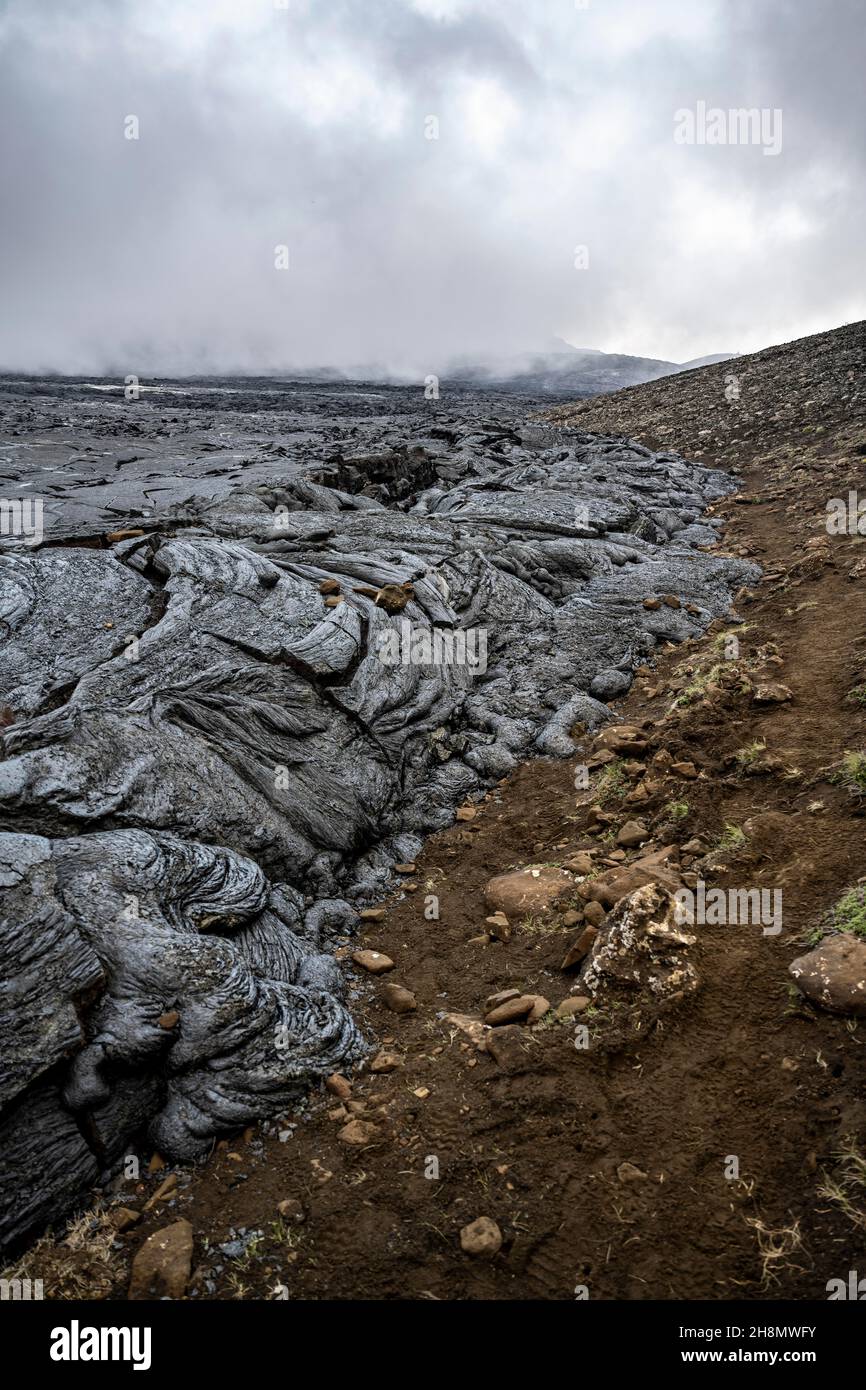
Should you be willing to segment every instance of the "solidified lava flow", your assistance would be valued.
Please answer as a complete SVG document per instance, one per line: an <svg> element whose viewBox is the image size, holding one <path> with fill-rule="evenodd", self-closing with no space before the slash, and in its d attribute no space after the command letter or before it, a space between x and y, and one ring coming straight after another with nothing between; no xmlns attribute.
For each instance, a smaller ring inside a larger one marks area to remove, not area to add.
<svg viewBox="0 0 866 1390"><path fill-rule="evenodd" d="M418 389L268 382L166 383L136 402L84 382L0 380L0 494L32 522L27 535L6 525L0 548L0 733L0 883L3 889L0 1240L11 1245L62 1214L114 1169L139 1131L169 1158L197 1158L220 1132L277 1113L308 1084L364 1056L332 950L352 933L359 909L393 888L393 865L416 855L425 836L452 823L454 810L533 755L572 756L574 727L596 728L659 643L684 641L730 610L731 592L757 575L754 566L710 550L719 534L703 510L731 488L726 476L622 439L533 424L531 399L457 390L429 402Z"/></svg>

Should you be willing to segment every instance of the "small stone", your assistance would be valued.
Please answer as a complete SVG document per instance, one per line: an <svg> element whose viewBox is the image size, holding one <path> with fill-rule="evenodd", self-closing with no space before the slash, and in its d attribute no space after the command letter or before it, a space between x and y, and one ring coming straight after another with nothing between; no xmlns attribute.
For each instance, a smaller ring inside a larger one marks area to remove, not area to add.
<svg viewBox="0 0 866 1390"><path fill-rule="evenodd" d="M417 1006L415 995L411 991L400 985L390 983L384 986L382 993L382 999L387 1008L398 1014L404 1014L414 1011Z"/></svg>
<svg viewBox="0 0 866 1390"><path fill-rule="evenodd" d="M492 1028L514 1023L519 1020L526 1018L534 1008L536 996L528 995L518 995L518 996L498 1006L485 1015L485 1022Z"/></svg>
<svg viewBox="0 0 866 1390"><path fill-rule="evenodd" d="M781 1068L786 1071L791 1072L796 1072L799 1068L799 1062L795 1059L788 1057L783 1057L781 1064Z"/></svg>
<svg viewBox="0 0 866 1390"><path fill-rule="evenodd" d="M465 822L474 820L477 814L477 808L470 806L468 807L461 807L457 809L456 816L456 820Z"/></svg>
<svg viewBox="0 0 866 1390"><path fill-rule="evenodd" d="M585 875L592 872L593 866L592 856L587 851L583 851L573 854L566 862L566 867L574 873L578 875ZM610 754L612 760L614 755Z"/></svg>
<svg viewBox="0 0 866 1390"><path fill-rule="evenodd" d="M455 1013L445 1015L445 1022L457 1028L468 1037L479 1051L487 1051L486 1036L487 1031L482 1020L471 1016Z"/></svg>
<svg viewBox="0 0 866 1390"><path fill-rule="evenodd" d="M172 1173L167 1176L150 1198L145 1204L144 1211L149 1211L160 1201L165 1199L177 1186L178 1179L176 1174Z"/></svg>
<svg viewBox="0 0 866 1390"><path fill-rule="evenodd" d="M573 928L580 924L583 919L583 913L574 909L570 909L562 915L562 925L566 928Z"/></svg>
<svg viewBox="0 0 866 1390"><path fill-rule="evenodd" d="M379 1134L379 1130L375 1125L368 1121L353 1119L338 1132L338 1139L345 1144L353 1146L365 1146L375 1141Z"/></svg>
<svg viewBox="0 0 866 1390"><path fill-rule="evenodd" d="M147 1171L151 1174L161 1170L166 1167L166 1160L156 1151L152 1156L149 1162Z"/></svg>
<svg viewBox="0 0 866 1390"><path fill-rule="evenodd" d="M369 1069L374 1074L390 1074L403 1066L403 1060L398 1054L381 1050L370 1062Z"/></svg>
<svg viewBox="0 0 866 1390"><path fill-rule="evenodd" d="M352 1094L352 1087L347 1078L337 1073L333 1073L326 1078L325 1083L325 1087L328 1092L344 1102L350 1099Z"/></svg>
<svg viewBox="0 0 866 1390"><path fill-rule="evenodd" d="M136 1254L132 1264L130 1284L127 1296L129 1300L165 1299L179 1299L183 1297L190 1277L193 1248L193 1230L189 1221L182 1219L149 1236Z"/></svg>
<svg viewBox="0 0 866 1390"><path fill-rule="evenodd" d="M569 946L560 966L560 970L568 970L579 964L587 955L591 949L598 935L596 927L590 924L585 927L576 937ZM588 908L594 906L594 904L588 904Z"/></svg>
<svg viewBox="0 0 866 1390"><path fill-rule="evenodd" d="M509 942L511 935L511 928L507 916L501 912L497 912L485 918L485 923L489 929L489 935L503 942Z"/></svg>
<svg viewBox="0 0 866 1390"><path fill-rule="evenodd" d="M497 992L488 996L485 1002L485 1012L489 1012L503 1004L519 997L522 992L517 989L505 989Z"/></svg>
<svg viewBox="0 0 866 1390"><path fill-rule="evenodd" d="M617 834L617 843L626 848L635 848L644 843L649 837L649 832L646 827L635 821L627 821Z"/></svg>
<svg viewBox="0 0 866 1390"><path fill-rule="evenodd" d="M463 1252L476 1257L493 1258L502 1247L502 1236L499 1226L491 1219L483 1215L463 1228L460 1233L460 1241Z"/></svg>
<svg viewBox="0 0 866 1390"><path fill-rule="evenodd" d="M556 1015L560 1018L564 1018L571 1017L582 1012L589 1007L591 1001L589 997L585 996L572 996L563 1000L556 1008Z"/></svg>
<svg viewBox="0 0 866 1390"><path fill-rule="evenodd" d="M169 1031L174 1028L180 1020L180 1013L176 1010L170 1010L159 1016L158 1023L159 1028Z"/></svg>
<svg viewBox="0 0 866 1390"><path fill-rule="evenodd" d="M642 1181L647 1178L647 1174L631 1162L626 1161L620 1164L617 1169L617 1174L620 1181L625 1184L633 1182Z"/></svg>
<svg viewBox="0 0 866 1390"><path fill-rule="evenodd" d="M327 608L335 608L344 602L343 596L341 595L327 597L324 601L324 606Z"/></svg>
<svg viewBox="0 0 866 1390"><path fill-rule="evenodd" d="M413 1094L420 1099L426 1099L430 1094L429 1088L423 1086L413 1090Z"/></svg>
<svg viewBox="0 0 866 1390"><path fill-rule="evenodd" d="M654 598L646 598L643 602L643 608L652 611L658 610L661 606L661 600Z"/></svg>
<svg viewBox="0 0 866 1390"><path fill-rule="evenodd" d="M638 757L648 750L648 741L642 729L633 725L615 725L604 728L596 737L593 746L594 751L605 749L632 757Z"/></svg>
<svg viewBox="0 0 866 1390"><path fill-rule="evenodd" d="M663 597L663 603L670 608L676 610L681 608L681 601L675 594L668 594Z"/></svg>
<svg viewBox="0 0 866 1390"><path fill-rule="evenodd" d="M541 995L533 996L535 1002L531 1010L527 1017L527 1024L530 1026L540 1021L551 1009L550 1001Z"/></svg>
<svg viewBox="0 0 866 1390"><path fill-rule="evenodd" d="M693 762L689 761L682 761L671 764L671 772L682 778L691 780L697 778L698 774L698 770Z"/></svg>
<svg viewBox="0 0 866 1390"><path fill-rule="evenodd" d="M355 964L369 973L375 975L379 975L394 969L394 962L386 954L373 950L360 950L353 953L352 959Z"/></svg>
<svg viewBox="0 0 866 1390"><path fill-rule="evenodd" d="M113 544L145 535L145 531L140 528L127 528L107 533L105 538L108 544Z"/></svg>
<svg viewBox="0 0 866 1390"><path fill-rule="evenodd" d="M757 685L754 689L752 697L754 702L761 703L781 703L793 699L793 694L788 687L780 683L766 682Z"/></svg>
<svg viewBox="0 0 866 1390"><path fill-rule="evenodd" d="M132 1208L122 1206L112 1209L108 1214L108 1220L115 1230L122 1232L128 1229L141 1220L142 1213Z"/></svg>
<svg viewBox="0 0 866 1390"><path fill-rule="evenodd" d="M359 916L362 921L381 921L386 916L386 909L382 907L376 908L366 908L361 910Z"/></svg>
<svg viewBox="0 0 866 1390"><path fill-rule="evenodd" d="M302 1224L306 1219L306 1213L303 1205L301 1201L295 1198L282 1199L278 1204L277 1209L280 1216L286 1221L295 1224Z"/></svg>
<svg viewBox="0 0 866 1390"><path fill-rule="evenodd" d="M404 875L413 875L416 871L416 865L413 863L399 863L394 865L394 871L399 874Z"/></svg>
<svg viewBox="0 0 866 1390"><path fill-rule="evenodd" d="M334 595L340 593L340 582L333 578L327 578L319 584L318 589L319 593L323 595Z"/></svg>
<svg viewBox="0 0 866 1390"><path fill-rule="evenodd" d="M594 901L587 903L584 909L584 919L587 924L597 930L601 927L606 919L606 911L600 902Z"/></svg>

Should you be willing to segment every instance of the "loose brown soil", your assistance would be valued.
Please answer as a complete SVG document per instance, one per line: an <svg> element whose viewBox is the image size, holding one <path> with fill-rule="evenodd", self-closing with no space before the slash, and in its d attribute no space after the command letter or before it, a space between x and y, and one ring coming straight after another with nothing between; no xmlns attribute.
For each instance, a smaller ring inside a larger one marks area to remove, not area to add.
<svg viewBox="0 0 866 1390"><path fill-rule="evenodd" d="M396 895L356 944L386 952L397 968L376 980L347 963L358 991L352 1005L369 1037L404 1059L395 1073L354 1077L352 1095L378 1133L361 1149L339 1141L338 1099L322 1091L297 1113L293 1138L253 1131L221 1143L206 1166L180 1175L179 1189L120 1238L110 1296L125 1297L129 1259L149 1233L184 1215L196 1230L194 1297L267 1298L282 1284L292 1299L572 1299L581 1284L593 1299L825 1299L827 1281L866 1267L866 1192L854 1154L866 1154L866 1024L819 1011L801 1000L787 971L843 892L865 876L861 806L832 776L846 750L866 749L866 708L848 693L866 681L865 537L826 536L825 502L866 484L863 324L559 411L582 429L619 432L738 472L741 493L719 505L728 549L760 561L765 579L735 605L745 624L719 623L701 641L664 652L616 709L618 720L647 727L652 746L697 765L697 781L668 776L661 795L636 809L611 796L604 811L649 819L656 844L701 837L710 852L690 867L715 886L783 888L782 935L764 937L758 925L697 927L701 991L655 1021L610 1009L580 1017L590 1029L590 1048L575 1049L575 1019L524 1029L517 1067L505 1070L442 1017L447 1011L478 1015L491 992L516 987L557 1003L577 990L559 967L570 933L556 914L517 926L509 943L483 942L485 882L508 868L562 862L581 848L612 849L585 827L597 791L576 792L574 763L539 761L519 768L464 821L430 840L417 866L417 891ZM492 1261L462 1253L459 1230L482 1214L499 1223L505 1244ZM240 1261L214 1251L234 1227L262 1231L262 1241ZM415 991L417 1011L397 1016L381 1003L388 981ZM784 683L794 698L781 704L757 705L751 687L765 680ZM124 1184L117 1200L138 1208L165 1175ZM300 1198L307 1218L299 1225L279 1222L277 1205L284 1198ZM851 1206L822 1194L828 1174L842 1179ZM52 1254L44 1247L28 1263L51 1283ZM739 658L724 658L724 632L739 636ZM439 896L439 921L424 918L427 895ZM726 377L738 377L739 399L725 399ZM739 1180L725 1176L730 1155L739 1160ZM626 1161L646 1177L622 1181Z"/></svg>

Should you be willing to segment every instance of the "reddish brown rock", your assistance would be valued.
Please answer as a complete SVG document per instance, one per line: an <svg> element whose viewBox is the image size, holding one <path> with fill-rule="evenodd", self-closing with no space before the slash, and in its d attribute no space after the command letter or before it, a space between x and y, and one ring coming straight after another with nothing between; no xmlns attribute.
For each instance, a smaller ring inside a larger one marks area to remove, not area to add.
<svg viewBox="0 0 866 1390"><path fill-rule="evenodd" d="M495 913L486 917L485 922L490 936L503 942L509 942L511 935L511 928L508 919L504 913L500 912Z"/></svg>
<svg viewBox="0 0 866 1390"><path fill-rule="evenodd" d="M602 926L606 918L606 913L604 908L600 902L596 901L589 901L584 910L584 920L589 926L597 929Z"/></svg>
<svg viewBox="0 0 866 1390"><path fill-rule="evenodd" d="M353 953L352 959L355 964L369 973L375 975L379 975L394 969L394 962L386 954L373 950L360 950Z"/></svg>
<svg viewBox="0 0 866 1390"><path fill-rule="evenodd" d="M389 1074L403 1067L403 1060L398 1054L382 1050L370 1061L370 1070L373 1074L380 1075Z"/></svg>
<svg viewBox="0 0 866 1390"><path fill-rule="evenodd" d="M511 921L527 916L551 911L556 903L574 891L575 886L573 878L563 870L555 867L539 867L525 869L497 876L489 881L484 890L485 903L491 913L502 912Z"/></svg>
<svg viewBox="0 0 866 1390"><path fill-rule="evenodd" d="M340 1100L344 1102L350 1099L352 1094L352 1088L350 1082L342 1075L335 1073L327 1077L325 1083L326 1090Z"/></svg>
<svg viewBox="0 0 866 1390"><path fill-rule="evenodd" d="M493 1008L490 1012L485 1015L485 1023L494 1028L513 1023L527 1017L534 1008L536 996L530 995L518 995Z"/></svg>
<svg viewBox="0 0 866 1390"><path fill-rule="evenodd" d="M831 1012L866 1018L866 942L850 934L841 933L826 938L813 950L795 959L789 968L799 988L808 999Z"/></svg>
<svg viewBox="0 0 866 1390"><path fill-rule="evenodd" d="M369 1145L375 1141L379 1134L378 1128L370 1122L357 1119L353 1119L341 1128L337 1136L340 1141L345 1144L358 1147Z"/></svg>
<svg viewBox="0 0 866 1390"><path fill-rule="evenodd" d="M398 1014L404 1014L414 1011L417 1006L415 996L411 991L400 985L390 983L384 986L382 993L382 999L387 1008Z"/></svg>
<svg viewBox="0 0 866 1390"><path fill-rule="evenodd" d="M590 898L608 910L637 889L649 883L657 883L673 894L680 885L679 876L667 862L675 852L675 847L668 846L643 857L624 867L611 869L591 882L589 886Z"/></svg>
<svg viewBox="0 0 866 1390"><path fill-rule="evenodd" d="M636 821L628 821L622 826L617 835L617 844L626 848L635 848L644 843L649 837L649 832L645 826Z"/></svg>
<svg viewBox="0 0 866 1390"><path fill-rule="evenodd" d="M190 1276L193 1247L193 1230L189 1221L182 1219L152 1234L139 1249L133 1261L128 1294L128 1300L179 1299L184 1296Z"/></svg>
<svg viewBox="0 0 866 1390"><path fill-rule="evenodd" d="M589 997L581 995L582 996L571 996L563 1000L557 1007L555 1012L559 1018L566 1018L571 1017L582 1012L589 1007L591 1001Z"/></svg>
<svg viewBox="0 0 866 1390"><path fill-rule="evenodd" d="M569 970L580 964L590 951L599 933L594 926L588 924L574 939L569 945L560 967L561 970Z"/></svg>
<svg viewBox="0 0 866 1390"><path fill-rule="evenodd" d="M603 729L596 737L593 746L594 750L604 749L629 757L641 756L647 750L648 742L643 730L636 726L628 725L614 725Z"/></svg>

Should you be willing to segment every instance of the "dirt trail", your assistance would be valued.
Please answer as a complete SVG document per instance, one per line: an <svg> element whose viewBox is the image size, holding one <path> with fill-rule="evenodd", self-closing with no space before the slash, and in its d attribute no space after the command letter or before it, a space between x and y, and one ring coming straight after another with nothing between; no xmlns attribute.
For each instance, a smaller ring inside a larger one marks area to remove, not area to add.
<svg viewBox="0 0 866 1390"><path fill-rule="evenodd" d="M357 943L391 956L395 970L375 980L358 969L353 1009L367 1034L401 1059L397 1071L352 1079L354 1117L375 1126L370 1143L356 1148L337 1138L348 1118L336 1097L322 1093L281 1126L223 1142L203 1169L180 1173L178 1185L105 1255L103 1294L125 1297L128 1262L147 1234L184 1215L196 1236L192 1297L309 1298L572 1299L582 1285L593 1299L826 1297L826 1282L863 1265L866 1198L865 1025L812 1008L795 991L787 966L827 924L828 909L865 874L861 802L832 777L847 750L866 749L866 705L850 693L866 683L865 537L826 535L826 501L866 485L863 324L560 411L587 430L612 430L738 471L742 493L716 508L729 522L724 544L764 566L764 580L735 604L745 623L716 624L703 640L663 653L616 708L617 721L645 726L650 749L696 765L697 778L665 773L661 792L644 804L623 801L639 775L594 773L589 793L575 791L575 764L541 761L521 767L467 817L429 842L409 884ZM591 1046L575 1048L575 1020L547 1019L526 1030L508 1066L477 1050L445 1013L479 1014L488 995L511 987L545 996L554 1007L578 989L559 967L570 932L558 913L523 920L507 943L485 940L484 886L493 875L529 864L561 864L586 847L605 858L614 846L593 828L591 806L600 804L616 826L637 815L648 822L656 844L678 843L683 867L715 886L783 889L784 930L770 937L757 925L696 927L700 991L639 1030L613 1008L585 1016ZM497 1221L505 1242L494 1260L474 1259L461 1251L459 1230L482 1214ZM382 1001L387 981L414 991L416 1011L395 1015ZM166 1175L163 1171L119 1190L125 1205L138 1207ZM760 683L783 684L792 698L764 704L753 697ZM302 1222L278 1217L284 1198L301 1203ZM244 1253L218 1246L259 1231ZM429 894L439 897L439 920L424 917ZM739 640L739 655L725 656L731 633ZM839 1184L835 1201L827 1195L827 1175ZM43 1247L41 1271L50 1270L53 1254ZM697 837L702 852L682 850Z"/></svg>

